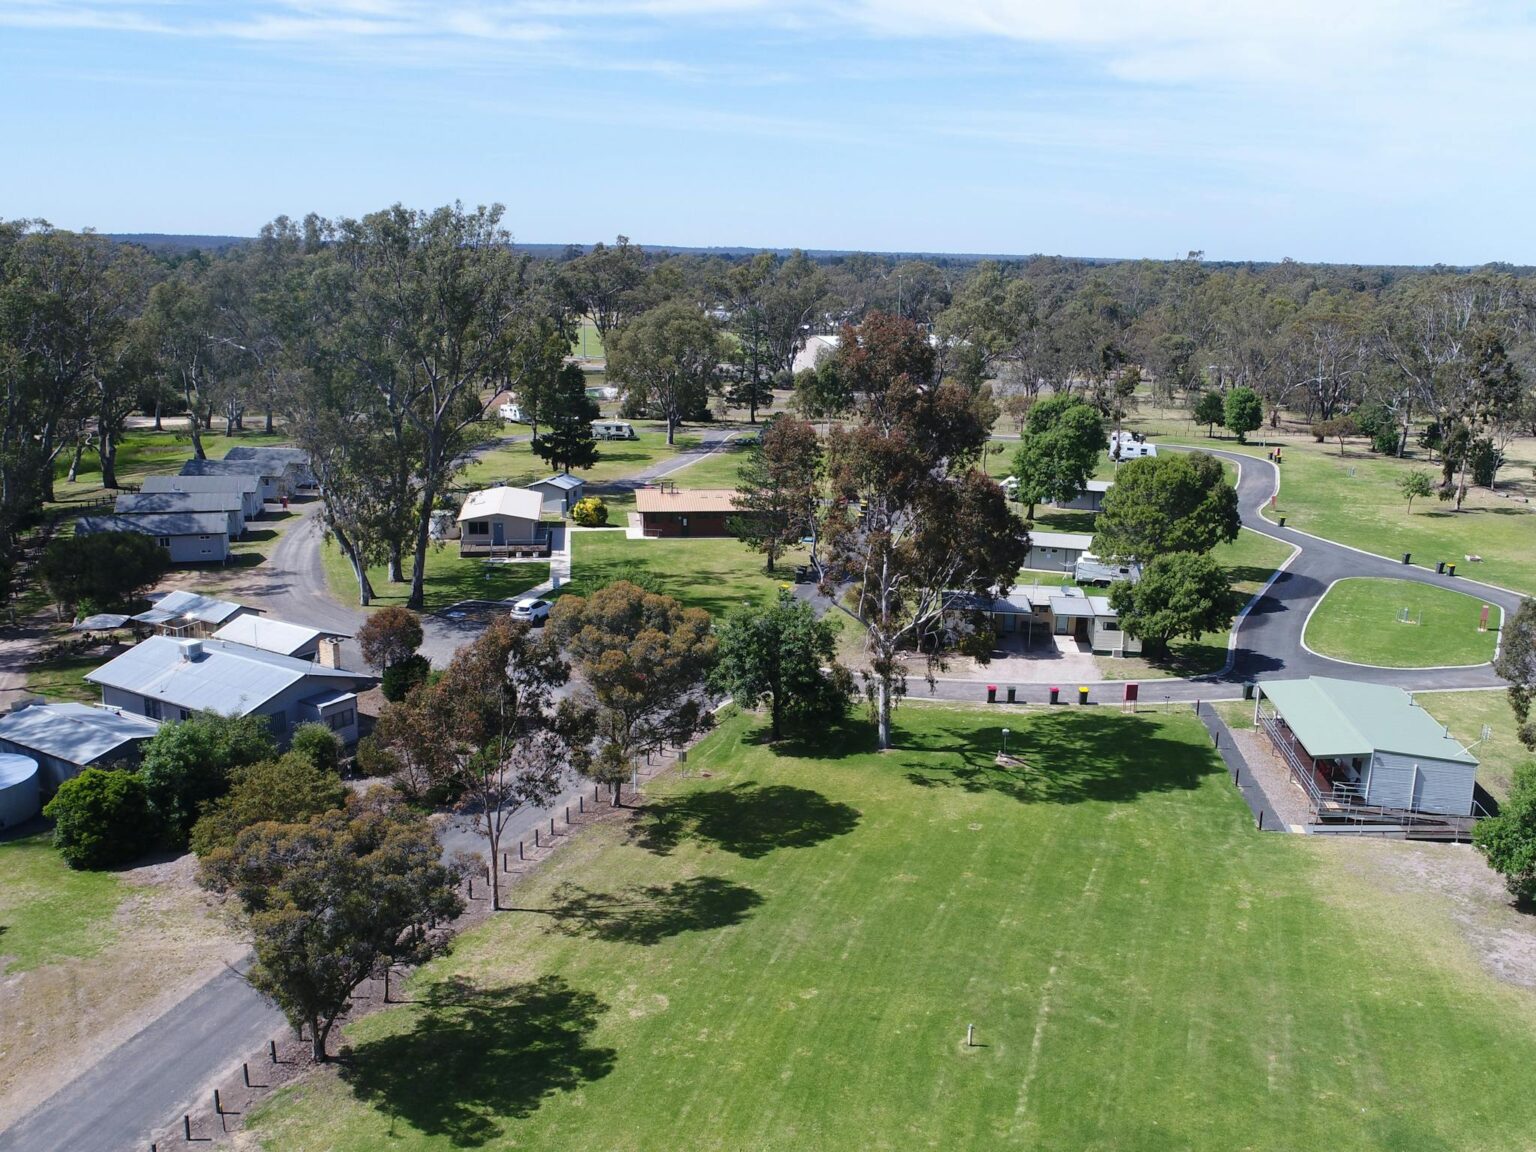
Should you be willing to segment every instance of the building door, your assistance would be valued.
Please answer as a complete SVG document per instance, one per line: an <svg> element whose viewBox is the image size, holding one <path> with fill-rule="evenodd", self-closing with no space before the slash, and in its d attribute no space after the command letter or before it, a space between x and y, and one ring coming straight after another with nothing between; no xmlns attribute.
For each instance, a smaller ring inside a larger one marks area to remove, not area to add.
<svg viewBox="0 0 1536 1152"><path fill-rule="evenodd" d="M690 535L689 524L689 520L687 516L682 516L680 519L680 535L685 537Z"/></svg>
<svg viewBox="0 0 1536 1152"><path fill-rule="evenodd" d="M492 522L493 540L492 538L493 545L499 546L505 544L505 524L498 520Z"/></svg>

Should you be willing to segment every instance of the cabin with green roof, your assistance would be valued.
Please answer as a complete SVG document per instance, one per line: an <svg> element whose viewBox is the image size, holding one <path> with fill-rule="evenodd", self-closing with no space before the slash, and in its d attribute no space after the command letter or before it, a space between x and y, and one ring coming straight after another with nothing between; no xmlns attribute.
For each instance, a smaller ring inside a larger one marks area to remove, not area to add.
<svg viewBox="0 0 1536 1152"><path fill-rule="evenodd" d="M1395 687L1322 677L1265 681L1257 684L1255 720L1290 767L1293 779L1305 790L1319 819L1337 818L1360 814L1420 813L1448 817L1472 817L1481 814L1475 795L1478 760L1407 693Z"/></svg>

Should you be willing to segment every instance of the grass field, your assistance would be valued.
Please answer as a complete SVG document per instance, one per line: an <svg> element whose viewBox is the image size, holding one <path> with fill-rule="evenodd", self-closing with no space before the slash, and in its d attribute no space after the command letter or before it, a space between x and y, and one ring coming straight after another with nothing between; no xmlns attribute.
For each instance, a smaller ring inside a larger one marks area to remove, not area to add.
<svg viewBox="0 0 1536 1152"><path fill-rule="evenodd" d="M502 599L517 595L549 579L549 564L545 562L520 562L505 564L488 564L478 558L463 558L458 555L456 542L450 541L444 547L428 546L424 587L425 611L434 611L468 599ZM333 598L344 604L357 605L357 583L351 567L334 542L327 541L321 547L328 589ZM410 592L410 583L392 584L387 579L387 567L382 565L368 572L376 595L370 607L405 604ZM409 579L411 561L408 556L404 568Z"/></svg>
<svg viewBox="0 0 1536 1152"><path fill-rule="evenodd" d="M1517 722L1506 692L1498 691L1419 692L1413 698L1434 718L1450 728L1452 736L1466 745L1478 744L1472 750L1479 761L1478 781L1501 801L1507 799L1514 770L1517 765L1536 759L1536 754L1524 747L1517 738ZM1485 724L1491 729L1489 741L1478 743Z"/></svg>
<svg viewBox="0 0 1536 1152"><path fill-rule="evenodd" d="M746 457L746 446L733 444L710 454L678 471L668 478L682 488L737 488L738 473Z"/></svg>
<svg viewBox="0 0 1536 1152"><path fill-rule="evenodd" d="M52 845L51 834L41 834L0 843L0 874L5 878L0 890L0 969L9 975L66 959L90 956L106 948L114 935L110 917L124 897L119 880L110 872L75 871L66 866Z"/></svg>
<svg viewBox="0 0 1536 1152"><path fill-rule="evenodd" d="M1356 663L1388 667L1420 667L1479 664L1493 659L1501 613L1497 605L1491 606L1488 632L1476 631L1483 601L1473 596L1411 581L1351 578L1332 584L1308 621L1303 639L1308 647L1323 655ZM1405 607L1414 623L1399 623L1397 614Z"/></svg>
<svg viewBox="0 0 1536 1152"><path fill-rule="evenodd" d="M701 439L696 433L678 433L675 446L667 446L664 425L646 422L634 422L637 438L633 441L601 441L598 445L600 457L593 467L576 473L590 485L596 486L629 476L646 467L674 456L681 450L696 447ZM553 469L532 452L529 440L494 448L476 457L455 482L472 489L498 483L521 486L550 475ZM506 425L500 430L490 429L489 435L528 434L527 425Z"/></svg>
<svg viewBox="0 0 1536 1152"><path fill-rule="evenodd" d="M1536 1057L1536 1009L1527 990L1496 983L1470 958L1453 916L1414 887L1364 892L1337 845L1255 831L1194 718L1075 710L1009 717L1025 769L994 765L1000 732L985 712L906 707L898 715L898 752L873 754L864 731L820 734L814 747L767 748L755 721L733 718L689 760L712 778L664 779L631 836L614 827L591 828L513 892L518 908L474 930L411 982L413 1003L371 1015L348 1028L349 1061L285 1090L247 1119L268 1152L417 1152L469 1148L597 1150L987 1149L1527 1149L1536 1114L1527 1068Z"/></svg>
<svg viewBox="0 0 1536 1152"><path fill-rule="evenodd" d="M51 701L74 701L93 704L101 701L101 688L84 681L85 674L103 665L109 658L99 653L61 657L28 665L26 671L26 687L28 692L48 697Z"/></svg>
<svg viewBox="0 0 1536 1152"><path fill-rule="evenodd" d="M150 474L178 474L182 464L193 457L191 438L184 430L159 432L134 430L126 435L118 448L117 469L119 483L137 483ZM62 457L55 461L55 495L60 500L68 500L101 494L99 461L93 452L84 453L77 481L72 484L66 481L69 459ZM284 445L292 441L283 433L247 432L233 437L204 433L202 439L206 455L212 459L222 458L231 446L252 446Z"/></svg>
<svg viewBox="0 0 1536 1152"><path fill-rule="evenodd" d="M619 579L646 576L659 590L682 601L686 606L703 608L717 617L748 600L758 601L769 595L783 582L793 578L793 566L807 562L805 550L796 550L780 558L775 575L766 574L763 556L732 538L665 539L629 540L620 529L572 534L572 582L563 589L581 594Z"/></svg>
<svg viewBox="0 0 1536 1152"><path fill-rule="evenodd" d="M571 355L585 359L605 359L606 355L604 344L595 324L589 319L583 319L577 336L572 343Z"/></svg>

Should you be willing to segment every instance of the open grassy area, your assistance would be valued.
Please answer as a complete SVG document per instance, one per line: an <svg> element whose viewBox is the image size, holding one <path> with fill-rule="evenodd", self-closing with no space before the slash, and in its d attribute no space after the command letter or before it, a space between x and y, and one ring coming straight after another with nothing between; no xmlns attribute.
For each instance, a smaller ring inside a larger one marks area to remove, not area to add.
<svg viewBox="0 0 1536 1152"><path fill-rule="evenodd" d="M732 443L681 469L668 478L682 488L707 488L736 489L738 482L738 473L746 457L747 450L745 445Z"/></svg>
<svg viewBox="0 0 1536 1152"><path fill-rule="evenodd" d="M111 872L74 871L66 865L52 845L51 834L47 833L0 842L0 917L0 971L12 974L68 959L93 955L108 945L114 935L110 917L123 898L120 882Z"/></svg>
<svg viewBox="0 0 1536 1152"><path fill-rule="evenodd" d="M515 596L549 579L549 563L540 561L489 564L480 559L459 557L456 541L450 541L443 547L429 546L426 558L425 591L425 610L431 612L468 599L503 599ZM357 583L351 567L334 542L328 541L321 546L328 589L333 598L344 604L355 605L357 601ZM370 608L405 604L410 592L409 581L394 585L387 580L387 568L382 565L369 571L370 581L376 594ZM404 562L407 578L410 572L410 557Z"/></svg>
<svg viewBox="0 0 1536 1152"><path fill-rule="evenodd" d="M627 477L651 465L675 456L681 450L696 447L701 440L697 433L679 432L675 446L667 446L664 423L634 422L637 439L632 441L601 441L598 445L600 457L593 467L576 473L590 485L599 485ZM521 486L550 475L553 470L531 450L531 442L527 440L491 449L477 456L455 482L466 487L477 488L499 483ZM487 430L489 435L525 435L530 431L525 425L507 425Z"/></svg>
<svg viewBox="0 0 1536 1152"><path fill-rule="evenodd" d="M1493 659L1502 611L1495 605L1491 606L1488 632L1477 631L1483 601L1473 596L1413 581L1351 578L1336 582L1323 597L1307 623L1304 640L1308 647L1323 655L1352 662L1387 667L1420 667L1479 664ZM1411 623L1401 623L1397 616L1406 608Z"/></svg>
<svg viewBox="0 0 1536 1152"><path fill-rule="evenodd" d="M1517 738L1517 722L1505 690L1489 691L1429 692L1416 693L1414 699L1435 719L1448 726L1453 737L1470 747L1479 761L1478 781L1501 801L1507 799L1515 767L1536 759L1536 754L1522 745ZM1490 740L1479 743L1484 724L1490 729Z"/></svg>
<svg viewBox="0 0 1536 1152"><path fill-rule="evenodd" d="M119 483L134 484L151 474L178 474L183 463L193 457L191 437L185 430L169 430L159 433L143 430L135 430L128 433L118 448L117 469ZM62 501L102 494L99 461L93 452L84 453L77 481L72 484L65 480L70 460L62 455L55 463L55 496ZM233 446L271 446L289 444L291 440L282 432L270 434L251 431L233 437L204 433L202 439L205 452L210 459L220 459Z"/></svg>
<svg viewBox="0 0 1536 1152"><path fill-rule="evenodd" d="M584 593L619 579L645 577L660 591L676 597L687 606L703 608L718 617L747 600L757 601L773 593L781 583L793 579L793 566L807 562L807 552L798 549L780 558L775 575L766 574L763 556L733 538L627 539L622 530L574 533L572 539L572 583L562 590Z"/></svg>
<svg viewBox="0 0 1536 1152"><path fill-rule="evenodd" d="M606 359L605 346L595 324L589 319L584 318L581 322L577 337L573 341L570 355L584 359Z"/></svg>
<svg viewBox="0 0 1536 1152"><path fill-rule="evenodd" d="M26 672L26 687L28 692L44 696L54 701L74 701L93 704L101 701L101 688L84 680L85 674L101 666L110 658L98 652L86 654L61 657L28 665Z"/></svg>
<svg viewBox="0 0 1536 1152"><path fill-rule="evenodd" d="M1177 640L1170 645L1168 656L1154 661L1142 656L1100 659L1099 666L1107 679L1132 680L1203 675L1219 671L1225 663L1230 633L1204 634L1197 640ZM1240 607L1263 586L1278 567L1292 553L1289 546L1256 532L1243 530L1235 542L1218 546L1211 554L1225 569L1232 586L1236 607Z"/></svg>
<svg viewBox="0 0 1536 1152"><path fill-rule="evenodd" d="M1417 893L1366 891L1335 845L1255 831L1200 726L1189 714L1125 716L1104 708L1008 714L1021 766L996 766L1000 720L987 712L908 706L898 714L898 751L874 754L865 729L820 735L813 746L766 747L754 719L731 719L690 758L694 778L664 780L631 834L612 826L589 829L513 892L519 911L496 916L411 981L412 1000L348 1027L349 1061L285 1089L247 1119L269 1152L538 1148L623 1150L982 1149L1523 1149L1536 1118L1527 1069L1536 1057L1536 1009L1527 990L1497 983L1469 958L1452 914Z"/></svg>

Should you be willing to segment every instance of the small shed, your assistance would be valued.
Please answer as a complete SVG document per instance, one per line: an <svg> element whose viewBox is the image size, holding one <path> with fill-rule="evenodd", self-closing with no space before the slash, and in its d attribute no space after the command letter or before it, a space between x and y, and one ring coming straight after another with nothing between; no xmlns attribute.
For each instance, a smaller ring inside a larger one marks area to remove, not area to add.
<svg viewBox="0 0 1536 1152"><path fill-rule="evenodd" d="M1113 481L1099 480L1088 480L1083 490L1069 500L1055 502L1054 507L1065 510L1072 510L1097 512L1101 510L1105 494L1113 485Z"/></svg>
<svg viewBox="0 0 1536 1152"><path fill-rule="evenodd" d="M737 492L732 489L679 489L669 486L643 487L636 492L636 509L641 518L643 534L648 537L663 538L690 537L722 537L730 535L728 521L737 509Z"/></svg>
<svg viewBox="0 0 1536 1152"><path fill-rule="evenodd" d="M456 519L461 528L460 555L493 555L499 553L523 552L549 555L550 535L540 527L544 495L529 488L498 486L469 494Z"/></svg>
<svg viewBox="0 0 1536 1152"><path fill-rule="evenodd" d="M1392 686L1321 677L1263 681L1256 686L1255 717L1321 815L1361 808L1462 817L1473 815L1478 760L1405 692Z"/></svg>
<svg viewBox="0 0 1536 1152"><path fill-rule="evenodd" d="M161 634L176 637L193 637L208 636L216 629L242 615L258 614L260 610L237 603L185 590L177 590L152 596L153 607L130 618L133 622Z"/></svg>
<svg viewBox="0 0 1536 1152"><path fill-rule="evenodd" d="M40 794L37 761L23 755L0 753L0 829L21 825L36 816L40 809Z"/></svg>
<svg viewBox="0 0 1536 1152"><path fill-rule="evenodd" d="M1092 544L1092 534L1082 533L1040 531L1032 530L1029 535L1029 548L1024 564L1025 569L1045 571L1073 572L1079 557L1090 551Z"/></svg>
<svg viewBox="0 0 1536 1152"><path fill-rule="evenodd" d="M529 485L530 489L541 493L545 509L563 515L569 515L571 508L584 497L584 480L567 473L561 473Z"/></svg>
<svg viewBox="0 0 1536 1152"><path fill-rule="evenodd" d="M78 774L84 767L137 764L143 744L155 735L160 725L147 718L78 703L34 703L0 718L0 752L23 755L37 761L42 795L51 796L64 781Z"/></svg>
<svg viewBox="0 0 1536 1152"><path fill-rule="evenodd" d="M223 513L168 512L133 516L110 515L80 517L76 522L76 535L112 532L130 532L151 536L167 553L173 563L223 563L229 556L228 517Z"/></svg>

